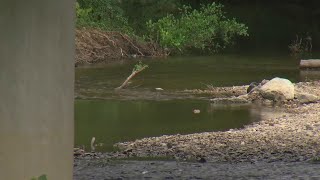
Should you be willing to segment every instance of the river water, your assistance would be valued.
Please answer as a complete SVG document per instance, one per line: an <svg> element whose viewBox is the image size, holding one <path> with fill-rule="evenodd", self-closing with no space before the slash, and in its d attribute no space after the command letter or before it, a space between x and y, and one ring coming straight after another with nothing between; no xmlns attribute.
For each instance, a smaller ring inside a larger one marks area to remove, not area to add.
<svg viewBox="0 0 320 180"><path fill-rule="evenodd" d="M288 56L270 55L265 56L245 55L218 55L205 57L178 57L163 59L146 59L142 60L150 67L134 78L127 89L116 93L114 89L122 83L131 72L133 67L137 60L125 61L118 61L113 63L94 65L89 65L77 68L76 75L75 130L75 144L79 146L84 145L88 151L91 138L96 136L97 151L113 151L112 145L117 142L134 140L139 138L173 134L184 134L208 131L220 131L243 127L243 126L260 120L259 108L248 106L222 106L210 104L207 96L196 96L181 92L186 89L204 89L207 85L222 86L244 85L254 81L259 82L264 79L270 79L274 77L283 77L295 82L315 79L319 79L320 75L315 71L299 71L297 60ZM202 112L198 114L192 113L194 109L198 109ZM156 91L155 88L163 88L163 91Z"/></svg>

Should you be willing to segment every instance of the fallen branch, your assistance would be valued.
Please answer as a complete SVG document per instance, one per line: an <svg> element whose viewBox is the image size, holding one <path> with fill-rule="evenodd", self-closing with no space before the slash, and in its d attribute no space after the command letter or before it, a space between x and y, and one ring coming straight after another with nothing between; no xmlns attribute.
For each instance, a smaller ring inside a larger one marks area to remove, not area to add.
<svg viewBox="0 0 320 180"><path fill-rule="evenodd" d="M136 64L130 76L128 77L127 78L123 83L122 85L114 89L116 90L120 90L127 85L130 80L136 75L148 67L148 65L143 64L140 62L137 64Z"/></svg>
<svg viewBox="0 0 320 180"><path fill-rule="evenodd" d="M91 152L95 152L95 148L94 145L95 141L95 137L92 137L90 145L91 145Z"/></svg>
<svg viewBox="0 0 320 180"><path fill-rule="evenodd" d="M300 60L300 68L320 68L320 59L310 59L308 60Z"/></svg>

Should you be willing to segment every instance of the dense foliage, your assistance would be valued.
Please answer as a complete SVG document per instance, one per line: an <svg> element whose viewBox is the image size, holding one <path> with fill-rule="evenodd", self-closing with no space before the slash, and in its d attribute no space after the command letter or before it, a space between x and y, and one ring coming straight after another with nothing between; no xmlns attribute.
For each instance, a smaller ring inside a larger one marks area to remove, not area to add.
<svg viewBox="0 0 320 180"><path fill-rule="evenodd" d="M184 6L180 16L176 17L172 15L167 15L166 17L162 18L156 22L149 21L147 25L150 34L149 37L153 40L159 43L163 47L182 52L183 51L189 49L197 49L205 51L214 52L224 49L232 44L237 36L248 36L247 30L248 28L243 24L238 22L234 19L228 19L223 11L223 7L221 4L213 3L202 7L198 10L194 9L193 10L188 6Z"/></svg>
<svg viewBox="0 0 320 180"><path fill-rule="evenodd" d="M223 49L232 44L235 37L240 35L244 36L248 35L247 31L247 27L243 24L237 22L233 19L227 19L222 10L222 5L214 3L206 6L202 6L199 10L190 8L192 6L184 6L180 1L174 0L154 1L156 0L144 1L127 1L127 4L120 1L108 0L78 0L76 5L77 25L81 27L94 27L106 30L118 31L133 35L134 34L146 37L150 40L160 44L163 47L175 51L183 51L187 49L195 49L206 50L213 52ZM143 5L145 10L133 13L131 12ZM134 20L128 21L133 14L136 14Z"/></svg>
<svg viewBox="0 0 320 180"><path fill-rule="evenodd" d="M179 11L179 7L180 9L184 3L179 2L183 0L127 0L123 1L122 6L121 6L125 13L125 15L128 19L128 21L131 27L136 30L135 33L140 36L143 36L147 31L146 22L150 20L155 21L156 21L166 16L167 14L178 15Z"/></svg>
<svg viewBox="0 0 320 180"><path fill-rule="evenodd" d="M239 35L230 29L226 28L230 34L235 33L234 35L226 36L220 33L216 34L218 38L213 38L203 41L202 37L208 37L208 32L198 31L201 33L195 35L201 37L193 46L183 40L181 35L173 38L176 38L169 43L167 37L162 42L163 47L168 47L178 51L183 51L189 49L203 49L206 51L214 52L230 45L235 42L241 45L234 50L249 51L259 51L276 50L287 51L289 45L296 36L309 32L313 43L313 49L320 49L320 25L318 20L320 17L320 0L314 0L305 1L301 0L282 0L284 1L271 0L267 1L263 0L252 1L248 0L158 0L77 0L78 4L77 9L77 25L81 27L86 26L98 28L105 30L118 31L132 35L148 37L160 43L161 38L157 32L157 27L150 25L152 24L169 23L163 27L169 28L171 23L177 23L182 26L184 22L182 23L185 12L184 6L192 7L187 10L190 16L195 9L200 15L202 5L211 5L213 2L225 4L223 10L228 12L227 15L223 13L223 22L227 22L224 26L231 24L230 28L239 29L238 25L242 22L248 26L247 34L250 34L250 38L243 38L237 39L236 37L246 35ZM199 17L193 16L193 17L185 15L185 19L192 19L192 28L199 25L203 27L207 25L195 23L195 20L204 20ZM171 34L175 34L180 31L173 28ZM222 22L220 30L221 33L223 28ZM178 45L184 42L186 46ZM236 17L237 21L233 20L232 17ZM145 23L151 20L148 25ZM209 43L214 41L214 45ZM195 38L193 34L191 37Z"/></svg>
<svg viewBox="0 0 320 180"><path fill-rule="evenodd" d="M119 1L111 0L78 0L76 6L77 26L83 27L83 26L100 28L101 29L106 30L119 31L131 34L133 32L132 28L128 25L128 19L124 16L124 12Z"/></svg>

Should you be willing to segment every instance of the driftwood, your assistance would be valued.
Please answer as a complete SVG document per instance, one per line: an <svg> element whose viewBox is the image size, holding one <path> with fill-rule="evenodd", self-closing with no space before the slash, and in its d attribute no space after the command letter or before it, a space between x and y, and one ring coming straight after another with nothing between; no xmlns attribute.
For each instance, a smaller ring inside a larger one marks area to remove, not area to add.
<svg viewBox="0 0 320 180"><path fill-rule="evenodd" d="M307 60L301 60L300 63L300 68L320 68L320 59L311 59Z"/></svg>
<svg viewBox="0 0 320 180"><path fill-rule="evenodd" d="M129 75L125 81L124 81L122 85L116 88L115 89L115 90L119 90L126 86L131 79L136 75L148 67L149 66L145 65L140 68L136 70L133 70L130 76Z"/></svg>
<svg viewBox="0 0 320 180"><path fill-rule="evenodd" d="M95 137L92 137L90 145L91 145L91 152L95 152L95 146L94 145L95 141Z"/></svg>

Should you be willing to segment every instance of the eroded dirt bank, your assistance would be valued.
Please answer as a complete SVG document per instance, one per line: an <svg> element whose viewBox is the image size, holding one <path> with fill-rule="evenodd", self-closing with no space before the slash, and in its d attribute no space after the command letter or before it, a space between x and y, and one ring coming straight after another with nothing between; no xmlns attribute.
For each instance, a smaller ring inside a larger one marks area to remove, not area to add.
<svg viewBox="0 0 320 180"><path fill-rule="evenodd" d="M166 56L165 51L157 45L153 43L144 41L137 38L130 37L127 35L119 32L109 31L107 32L96 29L84 28L76 29L76 53L75 64L77 65L85 63L94 63L105 62L118 59L123 59L141 57L159 57Z"/></svg>
<svg viewBox="0 0 320 180"><path fill-rule="evenodd" d="M140 139L133 142L126 142L117 144L123 154L127 157L159 157L166 156L181 160L188 159L195 159L200 161L221 162L259 162L264 161L268 162L279 161L301 161L312 160L320 157L320 102L306 104L300 103L294 100L291 100L280 106L275 108L281 112L277 113L262 113L262 121L256 123L239 130L231 130L224 132L209 132L185 135L174 135L157 137ZM305 92L320 96L320 81L294 84L296 92ZM243 87L234 87L230 88L224 88L234 91L239 88L246 89ZM216 90L212 89L213 93Z"/></svg>

